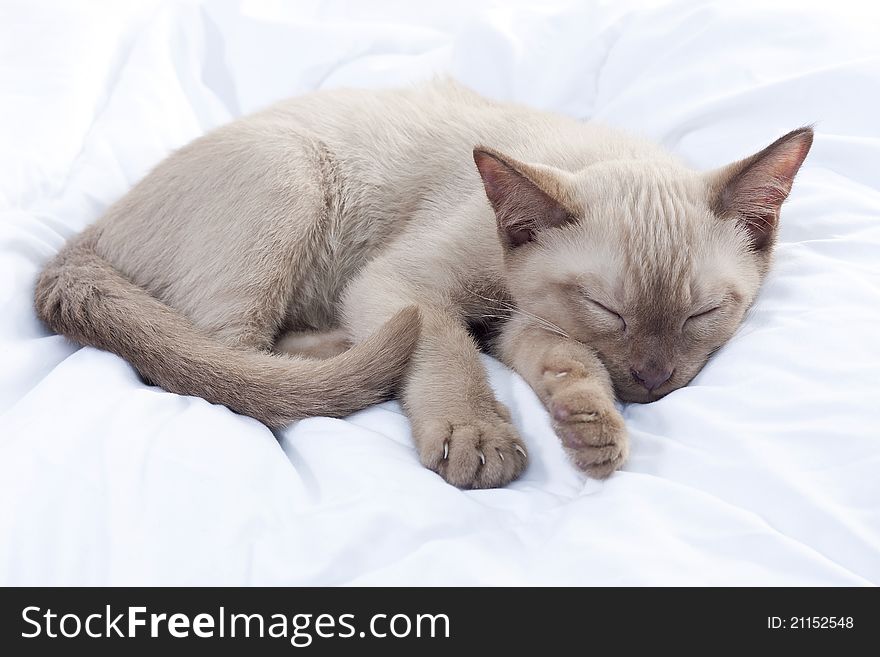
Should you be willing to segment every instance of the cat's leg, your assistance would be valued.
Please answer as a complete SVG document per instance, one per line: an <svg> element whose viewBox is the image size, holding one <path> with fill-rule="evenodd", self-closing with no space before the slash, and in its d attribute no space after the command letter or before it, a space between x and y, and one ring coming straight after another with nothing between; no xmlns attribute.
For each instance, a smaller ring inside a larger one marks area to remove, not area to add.
<svg viewBox="0 0 880 657"><path fill-rule="evenodd" d="M414 440L423 464L441 475L450 483L463 488L488 488L502 486L516 478L526 466L527 453L506 409L494 396L476 346L464 323L452 313L436 308L422 308L422 336L413 357L402 397L403 403L411 422Z"/></svg>
<svg viewBox="0 0 880 657"><path fill-rule="evenodd" d="M592 477L604 478L623 465L628 455L628 440L624 421L614 404L615 397L610 377L595 352L582 343L559 336L532 324L527 318L515 317L505 327L497 343L499 356L523 377L535 391L550 413L556 432L573 462L583 471Z"/></svg>
<svg viewBox="0 0 880 657"><path fill-rule="evenodd" d="M398 277L390 277L380 264L374 262L347 290L343 304L343 315L346 328L356 341L370 334L400 307L414 303L419 306L422 319L422 328L401 395L404 408L410 420L415 444L422 463L439 474L450 483L463 488L486 488L502 486L516 478L526 466L527 452L511 422L509 412L494 396L476 346L456 308L442 306L428 299L443 295L419 293L404 286Z"/></svg>
<svg viewBox="0 0 880 657"><path fill-rule="evenodd" d="M336 329L328 331L291 331L279 336L272 348L274 352L320 359L330 358L340 354L350 348L351 342L347 332L343 329Z"/></svg>

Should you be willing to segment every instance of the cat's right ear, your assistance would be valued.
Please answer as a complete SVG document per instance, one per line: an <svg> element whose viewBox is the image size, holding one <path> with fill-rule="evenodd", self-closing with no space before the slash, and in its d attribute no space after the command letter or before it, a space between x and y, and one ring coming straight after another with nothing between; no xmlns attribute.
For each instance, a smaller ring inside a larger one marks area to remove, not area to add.
<svg viewBox="0 0 880 657"><path fill-rule="evenodd" d="M499 235L504 246L510 249L520 246L534 239L539 231L574 221L574 214L567 206L564 200L565 193L558 172L547 167L522 163L488 148L478 147L473 150L474 160L481 177L487 197L495 213Z"/></svg>

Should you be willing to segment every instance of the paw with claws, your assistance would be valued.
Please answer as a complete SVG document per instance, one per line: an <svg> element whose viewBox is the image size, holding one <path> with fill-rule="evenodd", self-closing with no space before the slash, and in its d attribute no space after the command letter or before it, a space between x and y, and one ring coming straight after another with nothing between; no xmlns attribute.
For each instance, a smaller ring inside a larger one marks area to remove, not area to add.
<svg viewBox="0 0 880 657"><path fill-rule="evenodd" d="M548 393L547 406L554 424L554 428L570 457L577 467L593 478L605 478L623 465L628 455L628 439L623 419L615 407L611 396L594 381L570 371L549 369L544 374L544 383Z"/></svg>
<svg viewBox="0 0 880 657"><path fill-rule="evenodd" d="M504 486L519 475L527 464L527 452L510 420L507 410L498 403L496 408L480 412L472 411L458 415L413 421L414 435L422 463L439 474L448 482L460 488L491 488Z"/></svg>

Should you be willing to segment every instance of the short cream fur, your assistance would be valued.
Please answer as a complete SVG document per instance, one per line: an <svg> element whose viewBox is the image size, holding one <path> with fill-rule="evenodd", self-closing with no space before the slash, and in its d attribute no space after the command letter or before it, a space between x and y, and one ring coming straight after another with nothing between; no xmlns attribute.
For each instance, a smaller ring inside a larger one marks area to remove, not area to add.
<svg viewBox="0 0 880 657"><path fill-rule="evenodd" d="M626 429L613 399L649 402L687 383L738 327L770 265L780 208L813 141L810 128L795 130L749 158L707 173L693 171L655 145L594 124L483 98L451 81L440 80L410 89L374 92L337 90L296 98L221 127L173 153L50 262L39 279L35 295L38 314L54 331L123 356L147 379L173 392L201 396L277 427L310 415L344 415L396 393L401 396L422 462L458 487L504 486L521 472L529 458L504 406L494 398L479 358L477 340L525 378L546 405L571 460L590 476L605 477L623 464L628 452Z"/></svg>

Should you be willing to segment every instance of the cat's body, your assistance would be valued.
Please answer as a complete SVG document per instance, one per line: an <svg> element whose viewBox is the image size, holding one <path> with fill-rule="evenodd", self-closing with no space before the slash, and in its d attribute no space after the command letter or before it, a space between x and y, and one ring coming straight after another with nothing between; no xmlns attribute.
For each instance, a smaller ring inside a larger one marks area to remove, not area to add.
<svg viewBox="0 0 880 657"><path fill-rule="evenodd" d="M51 262L37 286L37 310L52 329L125 356L148 378L173 391L200 395L277 426L310 414L343 414L388 394L406 371L402 394L422 461L459 486L499 486L519 474L527 457L505 410L493 397L467 326L480 325L494 334L495 353L525 377L552 412L559 434L575 462L592 475L607 475L624 461L627 451L625 428L613 405L613 395L645 402L689 381L711 351L729 337L752 300L768 265L776 213L809 146L809 130L792 133L755 157L708 177L688 170L656 146L565 117L489 101L448 81L412 89L380 92L334 91L293 99L215 130L174 153ZM688 336L673 323L722 299L726 305L713 326ZM330 358L319 362L257 353L274 347L275 351ZM609 316L624 322L617 334Z"/></svg>
<svg viewBox="0 0 880 657"><path fill-rule="evenodd" d="M271 226L292 242L308 242L290 256L298 279L285 316L289 328L322 329L339 322L338 298L354 274L404 232L417 233L416 244L442 239L451 249L430 249L476 280L498 279L502 255L494 218L473 164L474 145L488 144L520 160L540 162L573 170L600 160L669 157L656 147L573 119L490 102L449 82L419 88L367 93L345 89L296 98L222 127L188 145L157 167L147 185L138 186L102 218L97 252L135 282L212 333L240 342L239 328L229 322L228 298L224 300L221 316L215 316L221 296L239 287L253 285L254 272L228 266L251 250L258 258L278 249L278 243L260 243L261 233ZM170 213L175 224L154 231L148 229ZM274 335L265 335L254 342L268 348ZM269 216L264 212L267 200L273 205ZM192 269L194 262L201 263L196 277ZM447 223L461 223L457 231Z"/></svg>

